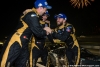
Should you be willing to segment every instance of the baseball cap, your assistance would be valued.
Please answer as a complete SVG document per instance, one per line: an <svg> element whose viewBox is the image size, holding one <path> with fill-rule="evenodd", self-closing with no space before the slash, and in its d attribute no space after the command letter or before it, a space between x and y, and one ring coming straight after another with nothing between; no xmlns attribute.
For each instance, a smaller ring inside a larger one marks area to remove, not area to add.
<svg viewBox="0 0 100 67"><path fill-rule="evenodd" d="M42 15L46 15L45 14L49 16L50 16L49 12L47 11Z"/></svg>
<svg viewBox="0 0 100 67"><path fill-rule="evenodd" d="M34 4L35 4L35 8L42 7L44 7L48 9L52 9L52 7L48 5L47 1L45 0L36 0Z"/></svg>
<svg viewBox="0 0 100 67"><path fill-rule="evenodd" d="M67 16L65 14L61 13L59 13L59 14L54 16L54 17L56 20L59 16L59 18L63 18L63 19L67 20Z"/></svg>

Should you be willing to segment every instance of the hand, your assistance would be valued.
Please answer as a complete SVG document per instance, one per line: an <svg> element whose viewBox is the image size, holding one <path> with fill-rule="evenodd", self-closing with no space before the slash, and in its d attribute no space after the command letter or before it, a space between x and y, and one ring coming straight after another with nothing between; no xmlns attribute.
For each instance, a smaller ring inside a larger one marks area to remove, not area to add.
<svg viewBox="0 0 100 67"><path fill-rule="evenodd" d="M47 34L49 33L50 35L52 31L49 27L45 27L44 30L46 30Z"/></svg>
<svg viewBox="0 0 100 67"><path fill-rule="evenodd" d="M27 13L32 11L32 9L26 9L23 13L24 15L27 14Z"/></svg>

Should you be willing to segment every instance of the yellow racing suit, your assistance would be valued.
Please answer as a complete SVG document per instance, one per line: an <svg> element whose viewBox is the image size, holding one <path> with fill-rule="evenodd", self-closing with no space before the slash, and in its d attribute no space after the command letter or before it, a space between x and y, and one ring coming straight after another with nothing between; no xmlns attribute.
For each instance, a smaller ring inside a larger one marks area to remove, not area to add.
<svg viewBox="0 0 100 67"><path fill-rule="evenodd" d="M38 37L34 36L32 39L30 53L30 67L36 67L36 64L39 57L41 57L41 59L43 63L44 66L46 66L47 60L48 52L45 46L45 40L47 37L46 36ZM50 24L43 21L40 21L40 25L43 27L41 28L48 27L50 26Z"/></svg>
<svg viewBox="0 0 100 67"><path fill-rule="evenodd" d="M53 37L62 41L65 42L67 47L66 52L66 57L67 55L69 65L78 65L79 64L80 56L80 48L77 40L75 36L75 29L72 24L68 23L64 23L66 24L60 26L56 28L55 29L53 33L52 34Z"/></svg>
<svg viewBox="0 0 100 67"><path fill-rule="evenodd" d="M39 16L38 15L35 9L36 8L32 8L32 11L27 13L23 15L22 14L18 25L18 26L14 32L10 35L4 44L0 57L0 67L9 67L13 65L14 63L16 67L27 67L29 58L29 54L28 45L31 38L31 36L41 37L46 36L46 31L44 30L43 29L41 25L40 24Z"/></svg>

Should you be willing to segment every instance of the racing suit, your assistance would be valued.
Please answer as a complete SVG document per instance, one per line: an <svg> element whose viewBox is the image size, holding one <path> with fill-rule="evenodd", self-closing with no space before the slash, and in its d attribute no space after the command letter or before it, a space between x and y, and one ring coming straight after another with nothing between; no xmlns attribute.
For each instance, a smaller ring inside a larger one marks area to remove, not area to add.
<svg viewBox="0 0 100 67"><path fill-rule="evenodd" d="M21 16L19 24L17 28L11 36L9 37L8 38L4 45L4 47L0 56L0 67L9 67L13 65L14 63L16 67L27 67L26 65L28 64L29 56L29 51L28 47L29 41L31 38L32 34L37 37L41 37L46 35L46 31L44 30L43 29L39 22L39 18L37 13L35 9L36 8L32 8L32 11L27 13L27 14Z"/></svg>
<svg viewBox="0 0 100 67"><path fill-rule="evenodd" d="M43 63L44 66L46 66L47 59L48 53L48 52L45 46L45 42L46 36L39 37L35 36L32 38L31 46L30 57L30 67L36 67L36 64L39 57L41 57L41 59ZM40 25L43 27L41 28L48 27L50 26L50 24L43 21L40 21ZM34 39L34 37L35 37L35 38Z"/></svg>
<svg viewBox="0 0 100 67"><path fill-rule="evenodd" d="M52 35L53 37L62 41L66 43L67 49L66 50L66 54L68 61L69 65L78 65L80 57L80 48L77 40L75 36L75 28L73 27L74 26L68 23L67 23L63 25L62 25L59 27L55 28L54 32L55 30L55 32L52 33Z"/></svg>

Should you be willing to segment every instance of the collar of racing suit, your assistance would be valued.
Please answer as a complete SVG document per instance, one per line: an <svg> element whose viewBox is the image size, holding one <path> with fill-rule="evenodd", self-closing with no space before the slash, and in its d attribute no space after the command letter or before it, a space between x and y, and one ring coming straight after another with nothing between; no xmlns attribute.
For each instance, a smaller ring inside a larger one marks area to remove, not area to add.
<svg viewBox="0 0 100 67"><path fill-rule="evenodd" d="M37 15L38 17L39 15L34 7L33 6L32 11L34 11Z"/></svg>

